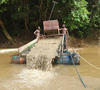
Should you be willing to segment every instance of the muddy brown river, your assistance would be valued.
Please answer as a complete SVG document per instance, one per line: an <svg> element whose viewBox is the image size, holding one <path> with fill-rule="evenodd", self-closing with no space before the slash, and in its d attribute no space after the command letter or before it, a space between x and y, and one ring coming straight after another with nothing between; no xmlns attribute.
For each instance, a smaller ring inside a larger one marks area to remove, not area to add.
<svg viewBox="0 0 100 90"><path fill-rule="evenodd" d="M83 80L87 86L87 88L84 88L79 79L77 75L73 66L71 65L60 65L54 66L52 71L42 72L44 71L35 70L31 70L27 69L25 65L20 65L10 64L11 56L12 55L16 53L7 53L5 54L0 54L0 90L100 90L100 70L98 70L92 67L85 62L81 59L81 65L77 66L77 68L78 68ZM87 62L89 62L100 68L100 47L95 46L93 47L83 48L78 51L82 57L83 57L89 61Z"/></svg>

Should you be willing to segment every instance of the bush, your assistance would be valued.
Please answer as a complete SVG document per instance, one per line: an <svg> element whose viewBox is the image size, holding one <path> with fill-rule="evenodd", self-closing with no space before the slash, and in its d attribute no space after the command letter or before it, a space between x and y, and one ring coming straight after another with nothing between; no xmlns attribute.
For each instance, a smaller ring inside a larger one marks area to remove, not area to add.
<svg viewBox="0 0 100 90"><path fill-rule="evenodd" d="M89 24L89 20L90 21L88 16L89 14L88 10L87 9L87 5L88 3L84 0L74 0L73 2L72 0L71 6L71 10L69 14L67 14L69 15L63 18L63 22L65 22L67 27L68 27L71 32L73 32L73 31L77 33L79 37L83 37L85 33L86 33L88 31L86 29L87 29L87 28ZM86 31L85 30L87 31L85 32Z"/></svg>

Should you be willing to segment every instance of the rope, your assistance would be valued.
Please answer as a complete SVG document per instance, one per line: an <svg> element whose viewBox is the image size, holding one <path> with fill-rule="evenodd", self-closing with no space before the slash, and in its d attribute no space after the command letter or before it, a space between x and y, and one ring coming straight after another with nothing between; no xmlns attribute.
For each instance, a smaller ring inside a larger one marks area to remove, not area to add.
<svg viewBox="0 0 100 90"><path fill-rule="evenodd" d="M87 60L81 56L79 54L80 59L81 57L82 59L83 60L89 65L94 68L98 70L100 70L100 68L96 66L89 62L87 61L89 60ZM78 52L76 50L73 51Z"/></svg>
<svg viewBox="0 0 100 90"><path fill-rule="evenodd" d="M88 64L92 67L98 70L100 70L100 68L87 61L86 59L79 55L80 57L81 58Z"/></svg>
<svg viewBox="0 0 100 90"><path fill-rule="evenodd" d="M75 70L80 80L84 87L85 89L87 87L83 80L82 79L82 78L77 67L76 66L74 61L72 55L71 56L72 62L75 68Z"/></svg>

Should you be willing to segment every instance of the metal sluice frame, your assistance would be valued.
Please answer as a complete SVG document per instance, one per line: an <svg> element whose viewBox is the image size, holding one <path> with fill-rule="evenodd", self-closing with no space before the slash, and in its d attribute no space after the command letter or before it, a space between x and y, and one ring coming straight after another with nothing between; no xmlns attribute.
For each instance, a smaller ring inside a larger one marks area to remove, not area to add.
<svg viewBox="0 0 100 90"><path fill-rule="evenodd" d="M49 20L47 21L43 21L44 31L44 36L50 37L51 36L62 36L64 34L60 33L59 24L58 20Z"/></svg>

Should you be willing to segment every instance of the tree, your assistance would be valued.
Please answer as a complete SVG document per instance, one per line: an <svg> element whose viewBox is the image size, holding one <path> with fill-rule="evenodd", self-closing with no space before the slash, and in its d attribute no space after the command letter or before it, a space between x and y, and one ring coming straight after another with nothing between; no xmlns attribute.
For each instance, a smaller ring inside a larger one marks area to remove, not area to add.
<svg viewBox="0 0 100 90"><path fill-rule="evenodd" d="M94 29L100 28L100 0L94 0L90 1L92 0L87 0L89 4L89 7L88 5L89 9L88 7L89 11L91 12L90 17L90 27L92 28L96 28Z"/></svg>
<svg viewBox="0 0 100 90"><path fill-rule="evenodd" d="M68 15L63 18L63 22L65 22L67 27L70 27L68 28L72 31L76 31L80 37L84 37L82 36L86 35L87 29L86 31L88 24L89 26L89 20L90 22L89 18L88 14L89 16L89 11L87 9L87 5L88 3L84 0L71 0L70 7L69 6L70 13L69 11Z"/></svg>
<svg viewBox="0 0 100 90"><path fill-rule="evenodd" d="M8 32L7 31L1 18L1 15L0 18L0 25L2 29L2 31L8 40L12 43L14 43L13 39L12 38ZM0 16L5 10L6 12L6 7L2 8L2 6L0 10ZM6 1L8 0L1 0L0 5L1 5L8 2Z"/></svg>

